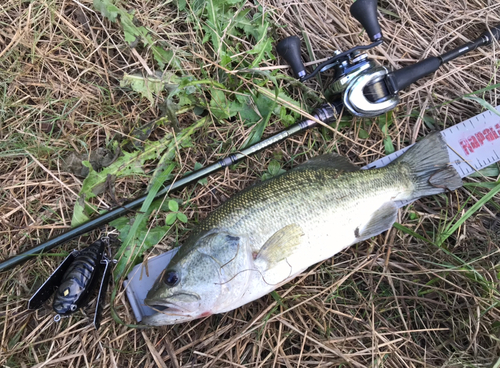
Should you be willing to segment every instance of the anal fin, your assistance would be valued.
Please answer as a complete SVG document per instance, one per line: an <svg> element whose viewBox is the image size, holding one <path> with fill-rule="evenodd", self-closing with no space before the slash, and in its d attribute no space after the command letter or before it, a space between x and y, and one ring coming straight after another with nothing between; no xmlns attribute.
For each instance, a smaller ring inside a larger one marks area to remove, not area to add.
<svg viewBox="0 0 500 368"><path fill-rule="evenodd" d="M255 258L255 262L258 268L264 271L271 268L281 261L290 256L301 243L301 238L304 234L301 227L295 223L284 227L272 235L266 242L257 254Z"/></svg>
<svg viewBox="0 0 500 368"><path fill-rule="evenodd" d="M393 225L396 220L397 216L398 209L396 205L392 202L386 202L378 209L374 212L370 219L367 223L356 228L355 231L356 241L362 241L370 238L390 229Z"/></svg>

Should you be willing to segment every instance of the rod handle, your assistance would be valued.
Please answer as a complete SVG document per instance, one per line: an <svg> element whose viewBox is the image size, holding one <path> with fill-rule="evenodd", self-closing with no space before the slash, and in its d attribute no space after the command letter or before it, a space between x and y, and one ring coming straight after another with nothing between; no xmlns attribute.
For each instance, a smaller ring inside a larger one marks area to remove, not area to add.
<svg viewBox="0 0 500 368"><path fill-rule="evenodd" d="M415 64L403 68L387 74L386 81L388 87L391 93L396 93L404 89L418 80L434 72L439 68L442 63L441 59L437 57L430 57Z"/></svg>
<svg viewBox="0 0 500 368"><path fill-rule="evenodd" d="M301 58L300 45L301 43L299 37L295 36L291 36L282 40L277 44L276 49L279 55L285 59L292 69L294 74L298 78L303 78L306 74L305 68Z"/></svg>

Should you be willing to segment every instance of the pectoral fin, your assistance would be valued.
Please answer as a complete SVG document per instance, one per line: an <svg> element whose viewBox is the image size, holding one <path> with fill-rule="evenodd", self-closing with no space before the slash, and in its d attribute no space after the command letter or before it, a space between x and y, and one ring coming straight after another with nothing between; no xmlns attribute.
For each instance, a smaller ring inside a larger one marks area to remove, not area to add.
<svg viewBox="0 0 500 368"><path fill-rule="evenodd" d="M293 253L295 249L301 244L301 238L304 234L300 226L296 224L292 224L287 226L286 226L275 233L269 238L257 254L255 258L255 263L259 269L264 271L271 268L279 262L285 259Z"/></svg>
<svg viewBox="0 0 500 368"><path fill-rule="evenodd" d="M355 231L356 241L360 241L368 239L385 231L391 228L396 220L398 208L396 206L393 202L388 202L383 204L379 209L375 211L370 219L367 223L356 228Z"/></svg>

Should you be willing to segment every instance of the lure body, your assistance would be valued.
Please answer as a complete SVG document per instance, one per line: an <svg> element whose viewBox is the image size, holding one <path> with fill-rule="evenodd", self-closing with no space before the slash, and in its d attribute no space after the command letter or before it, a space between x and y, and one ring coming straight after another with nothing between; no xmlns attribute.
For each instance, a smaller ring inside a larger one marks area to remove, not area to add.
<svg viewBox="0 0 500 368"><path fill-rule="evenodd" d="M68 316L79 308L83 307L88 300L90 294L95 288L101 275L101 282L95 310L94 323L95 329L99 328L101 315L108 283L110 270L109 266L111 262L105 254L105 247L108 241L101 238L85 249L78 251L73 251L60 265L31 298L28 304L28 309L38 309L56 290L53 302L53 309L57 314L54 319L58 321L64 316Z"/></svg>
<svg viewBox="0 0 500 368"><path fill-rule="evenodd" d="M96 274L99 273L101 266L100 262L103 258L104 242L98 241L78 253L63 276L59 286L56 291L53 302L53 308L55 312L62 316L69 315L81 307L87 302L90 292L94 289L97 279Z"/></svg>

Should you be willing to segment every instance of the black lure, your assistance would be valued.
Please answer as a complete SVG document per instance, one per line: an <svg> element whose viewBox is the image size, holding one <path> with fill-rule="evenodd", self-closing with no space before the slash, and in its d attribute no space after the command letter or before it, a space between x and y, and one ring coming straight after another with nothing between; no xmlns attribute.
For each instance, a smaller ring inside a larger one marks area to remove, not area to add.
<svg viewBox="0 0 500 368"><path fill-rule="evenodd" d="M108 245L108 238L103 238L98 240L85 249L79 251L75 250L66 258L30 299L28 305L28 309L39 309L47 299L56 291L53 302L53 309L57 314L54 319L56 322L60 320L62 316L67 316L83 306L88 300L90 294L95 288L98 283L98 280L101 275L101 281L96 306L93 324L96 329L99 328L107 287L109 282L110 268L111 260L105 255L105 246Z"/></svg>

